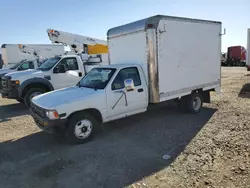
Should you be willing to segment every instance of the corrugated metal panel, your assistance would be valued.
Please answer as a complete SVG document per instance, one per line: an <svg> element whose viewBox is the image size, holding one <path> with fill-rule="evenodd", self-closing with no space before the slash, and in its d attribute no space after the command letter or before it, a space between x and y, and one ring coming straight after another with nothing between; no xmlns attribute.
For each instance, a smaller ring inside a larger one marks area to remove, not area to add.
<svg viewBox="0 0 250 188"><path fill-rule="evenodd" d="M107 37L110 38L122 35L129 34L135 32L141 31L146 29L147 24L153 24L155 28L157 28L160 20L162 19L175 20L184 20L190 22L204 23L217 24L221 24L221 22L215 21L206 20L198 19L187 18L181 17L177 17L161 15L157 15L148 18L137 21L127 24L116 27L109 29L107 33Z"/></svg>

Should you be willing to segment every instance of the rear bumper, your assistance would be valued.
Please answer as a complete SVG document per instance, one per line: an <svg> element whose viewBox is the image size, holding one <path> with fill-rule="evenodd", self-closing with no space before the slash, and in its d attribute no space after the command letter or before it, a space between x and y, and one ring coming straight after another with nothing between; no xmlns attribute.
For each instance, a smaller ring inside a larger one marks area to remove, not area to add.
<svg viewBox="0 0 250 188"><path fill-rule="evenodd" d="M61 133L65 131L67 126L67 119L63 119L51 120L46 117L47 118L43 118L39 116L31 110L30 111L31 115L33 118L37 126L44 131L52 134L55 133Z"/></svg>

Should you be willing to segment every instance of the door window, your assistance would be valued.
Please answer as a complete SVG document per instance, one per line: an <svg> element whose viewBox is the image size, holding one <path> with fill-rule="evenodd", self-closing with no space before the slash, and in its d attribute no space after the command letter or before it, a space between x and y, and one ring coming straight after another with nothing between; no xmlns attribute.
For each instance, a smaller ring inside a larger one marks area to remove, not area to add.
<svg viewBox="0 0 250 188"><path fill-rule="evenodd" d="M79 69L78 64L76 58L65 58L56 66L64 65L66 71L69 70L77 70Z"/></svg>
<svg viewBox="0 0 250 188"><path fill-rule="evenodd" d="M28 62L24 62L18 69L19 70L25 70L30 69L34 69L34 65L33 61L26 61Z"/></svg>
<svg viewBox="0 0 250 188"><path fill-rule="evenodd" d="M124 87L124 80L129 79L133 79L134 84L135 86L139 86L141 85L141 81L139 73L137 68L135 67L131 67L133 68L125 68L119 71L119 72L114 80L112 84L112 90L123 89Z"/></svg>

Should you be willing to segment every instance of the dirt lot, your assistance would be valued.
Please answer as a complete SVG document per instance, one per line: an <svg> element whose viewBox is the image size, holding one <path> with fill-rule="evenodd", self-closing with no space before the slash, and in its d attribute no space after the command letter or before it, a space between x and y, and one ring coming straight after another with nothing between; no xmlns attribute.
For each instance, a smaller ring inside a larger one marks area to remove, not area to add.
<svg viewBox="0 0 250 188"><path fill-rule="evenodd" d="M15 188L20 187L24 188L47 187L63 188L114 187L198 187L250 187L250 84L250 76L246 76L245 68L222 68L222 87L223 93L220 97L213 95L211 104L206 105L199 115L192 115L181 113L175 105L162 105L154 108L146 113L110 123L105 126L103 133L87 144L74 146L70 145L62 138L56 138L39 130L33 122L24 106L11 100L0 99L0 188ZM162 159L165 154L170 159ZM244 85L244 92L240 91Z"/></svg>

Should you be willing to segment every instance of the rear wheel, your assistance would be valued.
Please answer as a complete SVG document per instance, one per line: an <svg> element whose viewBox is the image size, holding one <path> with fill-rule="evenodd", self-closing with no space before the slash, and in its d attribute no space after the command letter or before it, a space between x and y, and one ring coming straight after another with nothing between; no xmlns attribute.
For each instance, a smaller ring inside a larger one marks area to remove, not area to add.
<svg viewBox="0 0 250 188"><path fill-rule="evenodd" d="M92 139L94 134L100 130L101 126L100 122L98 122L96 118L95 118L87 112L80 112L76 114L75 114L69 119L68 126L65 132L65 135L69 142L73 144L82 144Z"/></svg>
<svg viewBox="0 0 250 188"><path fill-rule="evenodd" d="M46 92L44 89L40 88L34 88L30 89L25 95L24 98L24 102L27 108L30 108L32 98Z"/></svg>
<svg viewBox="0 0 250 188"><path fill-rule="evenodd" d="M203 99L201 94L197 92L195 92L186 97L186 105L188 112L193 113L195 114L199 112L202 107L203 103Z"/></svg>

